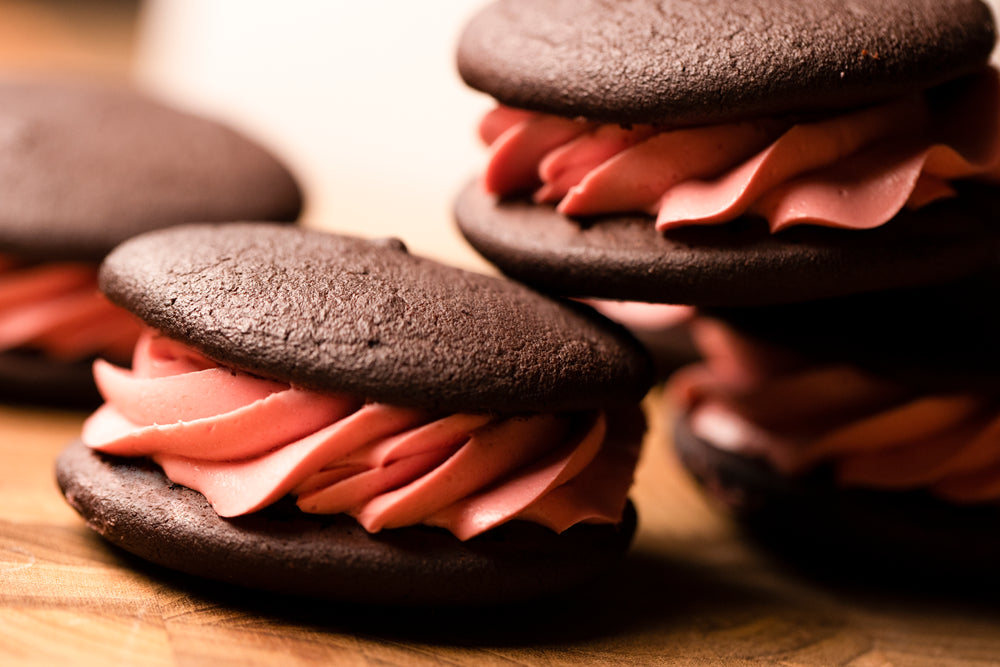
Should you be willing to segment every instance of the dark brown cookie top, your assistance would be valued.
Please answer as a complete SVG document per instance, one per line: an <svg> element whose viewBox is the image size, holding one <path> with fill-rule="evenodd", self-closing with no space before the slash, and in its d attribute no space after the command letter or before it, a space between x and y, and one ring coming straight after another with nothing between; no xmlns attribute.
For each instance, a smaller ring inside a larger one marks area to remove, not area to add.
<svg viewBox="0 0 1000 667"><path fill-rule="evenodd" d="M93 375L93 358L72 362L52 359L32 350L0 351L0 401L6 404L44 406L93 411L103 402L95 385Z"/></svg>
<svg viewBox="0 0 1000 667"><path fill-rule="evenodd" d="M17 80L0 84L0 251L42 258L99 259L119 242L143 231L186 222L245 220L295 220L302 205L300 190L288 170L263 148L219 123L177 111L130 89L82 82Z"/></svg>
<svg viewBox="0 0 1000 667"><path fill-rule="evenodd" d="M514 521L463 543L444 530L421 526L368 533L346 515L306 515L287 502L244 517L220 519L203 496L190 489L170 483L156 466L146 460L124 459L99 454L77 441L63 452L56 464L57 481L68 501L100 535L113 544L158 565L205 578L286 594L369 604L416 605L479 605L525 600L565 590L587 582L612 567L624 555L635 529L635 510L629 505L621 525L577 525L560 534L538 525Z"/></svg>
<svg viewBox="0 0 1000 667"><path fill-rule="evenodd" d="M977 0L886 0L876 3L847 3L839 0L502 0L491 4L473 18L462 35L458 52L459 71L467 83L507 105L572 117L583 116L602 121L704 124L755 116L809 113L862 105L938 84L984 67L996 38L989 9Z"/></svg>
<svg viewBox="0 0 1000 667"><path fill-rule="evenodd" d="M576 305L557 302L509 281L464 271L410 255L399 240L371 241L273 225L192 225L154 232L130 240L112 252L102 267L100 283L109 297L155 328L191 345L219 363L317 389L351 393L374 400L435 410L496 412L585 409L641 399L651 383L650 362L636 342L622 329Z"/></svg>
<svg viewBox="0 0 1000 667"><path fill-rule="evenodd" d="M848 364L902 382L919 390L941 393L948 391L977 391L1000 397L1000 346L1000 312L992 305L1000 301L1000 273L994 271L951 283L915 288L877 292L789 305L765 307L710 309L703 314L722 320L749 338L793 351L818 364Z"/></svg>
<svg viewBox="0 0 1000 667"><path fill-rule="evenodd" d="M549 207L519 200L499 201L473 182L459 196L455 210L459 228L473 247L510 277L545 291L568 296L609 298L706 306L753 306L799 302L879 290L946 282L995 266L1000 256L1000 231L994 221L1000 216L1000 192L995 187L961 184L961 196L937 202L915 211L904 211L881 228L860 231L800 226L771 235L764 220L746 217L718 226L700 226L657 233L652 217L638 214L583 220L569 219Z"/></svg>

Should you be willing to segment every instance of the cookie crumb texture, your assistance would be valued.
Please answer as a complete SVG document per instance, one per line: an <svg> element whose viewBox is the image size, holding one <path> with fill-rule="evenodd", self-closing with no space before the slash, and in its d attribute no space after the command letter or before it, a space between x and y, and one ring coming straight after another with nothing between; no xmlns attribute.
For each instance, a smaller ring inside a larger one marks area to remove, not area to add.
<svg viewBox="0 0 1000 667"><path fill-rule="evenodd" d="M566 116L625 123L708 124L749 117L808 113L860 106L922 89L983 68L993 47L995 31L989 9L977 0L888 0L876 3L826 0L500 0L473 18L460 39L458 69L468 84L511 106Z"/></svg>
<svg viewBox="0 0 1000 667"><path fill-rule="evenodd" d="M963 183L960 197L934 203L918 211L905 211L881 228L865 231L862 245L857 231L802 227L771 234L762 220L746 216L721 227L698 226L661 233L654 229L651 218L642 214L619 214L584 220L572 219L523 199L498 200L484 192L477 182L468 184L454 206L460 232L476 250L510 277L555 294L719 306L761 306L950 281L993 267L1000 252L1000 233L993 222L1000 213L1000 198L995 187Z"/></svg>
<svg viewBox="0 0 1000 667"><path fill-rule="evenodd" d="M515 283L449 267L411 255L400 246L277 226L251 225L186 226L152 233L127 242L113 252L102 267L100 282L107 295L151 326L191 346L220 363L263 376L320 390L344 392L378 401L431 410L505 412L591 409L639 401L652 383L651 363L642 348L621 328L591 314L582 306L556 302Z"/></svg>
<svg viewBox="0 0 1000 667"><path fill-rule="evenodd" d="M0 246L5 252L48 259L100 259L118 243L140 232L181 223L259 219L290 222L298 217L302 204L302 195L292 175L276 158L247 138L218 123L170 108L127 88L66 80L26 80L0 82Z"/></svg>

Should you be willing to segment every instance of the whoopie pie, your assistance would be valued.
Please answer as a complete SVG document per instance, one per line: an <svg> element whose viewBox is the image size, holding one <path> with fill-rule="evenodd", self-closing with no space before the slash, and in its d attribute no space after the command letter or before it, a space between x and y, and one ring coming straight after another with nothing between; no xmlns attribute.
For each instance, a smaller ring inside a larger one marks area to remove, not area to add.
<svg viewBox="0 0 1000 667"><path fill-rule="evenodd" d="M531 598L581 584L612 566L628 548L636 520L627 496L645 424L638 405L652 382L650 360L625 330L577 304L558 302L510 281L462 271L411 255L399 240L370 241L277 225L186 225L129 239L107 257L99 281L109 299L138 317L146 327L136 348L131 371L98 361L94 373L106 402L85 424L81 441L68 447L56 466L59 483L70 504L107 540L154 563L195 575L278 592L379 604L482 604Z"/></svg>
<svg viewBox="0 0 1000 667"><path fill-rule="evenodd" d="M500 105L483 120L479 132L492 151L484 175L466 187L455 204L459 226L471 245L509 275L541 289L567 295L710 306L742 306L784 303L950 281L990 267L1000 251L997 180L1000 163L1000 85L988 62L996 33L989 9L978 0L889 0L865 7L836 0L634 0L610 3L593 0L498 0L470 19L458 46L458 71L469 85L496 98Z"/></svg>
<svg viewBox="0 0 1000 667"><path fill-rule="evenodd" d="M1000 296L1000 273L955 283L764 308L721 309L699 313L693 324L694 337L705 360L675 373L669 386L676 418L674 440L682 461L712 497L740 518L748 533L781 553L829 572L850 569L884 579L886 574L952 580L973 576L983 584L1000 554L1000 540L988 528L1000 515L1000 359L995 343L1000 337L1000 312L985 305Z"/></svg>

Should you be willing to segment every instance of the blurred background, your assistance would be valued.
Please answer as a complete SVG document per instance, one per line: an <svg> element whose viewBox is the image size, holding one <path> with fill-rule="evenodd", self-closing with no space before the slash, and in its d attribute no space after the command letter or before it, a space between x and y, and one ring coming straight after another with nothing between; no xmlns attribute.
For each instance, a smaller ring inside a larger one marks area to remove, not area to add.
<svg viewBox="0 0 1000 667"><path fill-rule="evenodd" d="M488 270L453 230L451 198L484 161L485 153L474 138L478 117L492 105L486 97L465 89L455 72L453 49L462 24L485 0L437 0L419 3L408 0L281 0L0 0L0 68L11 70L69 70L95 76L128 79L175 104L218 117L260 139L285 158L304 184L308 199L305 224L372 236L401 235L413 250L468 268Z"/></svg>
<svg viewBox="0 0 1000 667"><path fill-rule="evenodd" d="M361 3L331 0L0 0L0 67L5 71L69 71L89 76L128 80L173 104L219 118L247 132L281 155L296 173L307 192L306 225L373 236L401 235L412 249L467 268L488 270L453 230L450 199L485 159L474 134L479 115L491 107L489 99L466 89L455 72L454 51L458 31L482 0L436 0L431 4L401 0L367 0Z"/></svg>

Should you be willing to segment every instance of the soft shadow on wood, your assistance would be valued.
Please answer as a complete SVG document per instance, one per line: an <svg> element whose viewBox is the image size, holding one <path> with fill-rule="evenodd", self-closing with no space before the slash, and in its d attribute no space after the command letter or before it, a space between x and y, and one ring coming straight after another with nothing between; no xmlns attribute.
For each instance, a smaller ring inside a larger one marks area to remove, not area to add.
<svg viewBox="0 0 1000 667"><path fill-rule="evenodd" d="M722 609L729 618L749 616L776 602L767 591L742 584L705 567L682 561L677 562L633 553L615 570L583 589L554 598L511 605L476 608L372 607L290 597L242 589L235 586L188 577L148 563L109 546L123 566L140 572L163 586L166 599L179 594L186 600L175 603L188 609L218 610L222 606L238 616L265 618L274 623L306 626L319 631L459 646L551 646L610 636L642 634L689 622L693 616L716 617Z"/></svg>
<svg viewBox="0 0 1000 667"><path fill-rule="evenodd" d="M150 601L171 637L209 637L237 643L265 635L298 645L393 647L392 651L443 650L457 656L487 649L518 660L550 651L583 651L596 661L615 661L624 656L642 665L642 657L697 656L707 664L717 664L720 659L798 659L802 665L847 664L881 646L899 644L897 622L917 635L939 631L949 636L970 624L988 637L1000 624L1000 612L985 594L967 590L927 591L918 580L911 589L890 591L874 586L826 582L783 567L754 550L727 540L661 540L631 553L617 570L575 594L539 602L478 609L365 607L267 594L185 576L154 566L122 552L91 535L91 547L100 551L99 560L115 570L127 570L154 596ZM996 643L983 640L970 646L970 655L997 649Z"/></svg>

